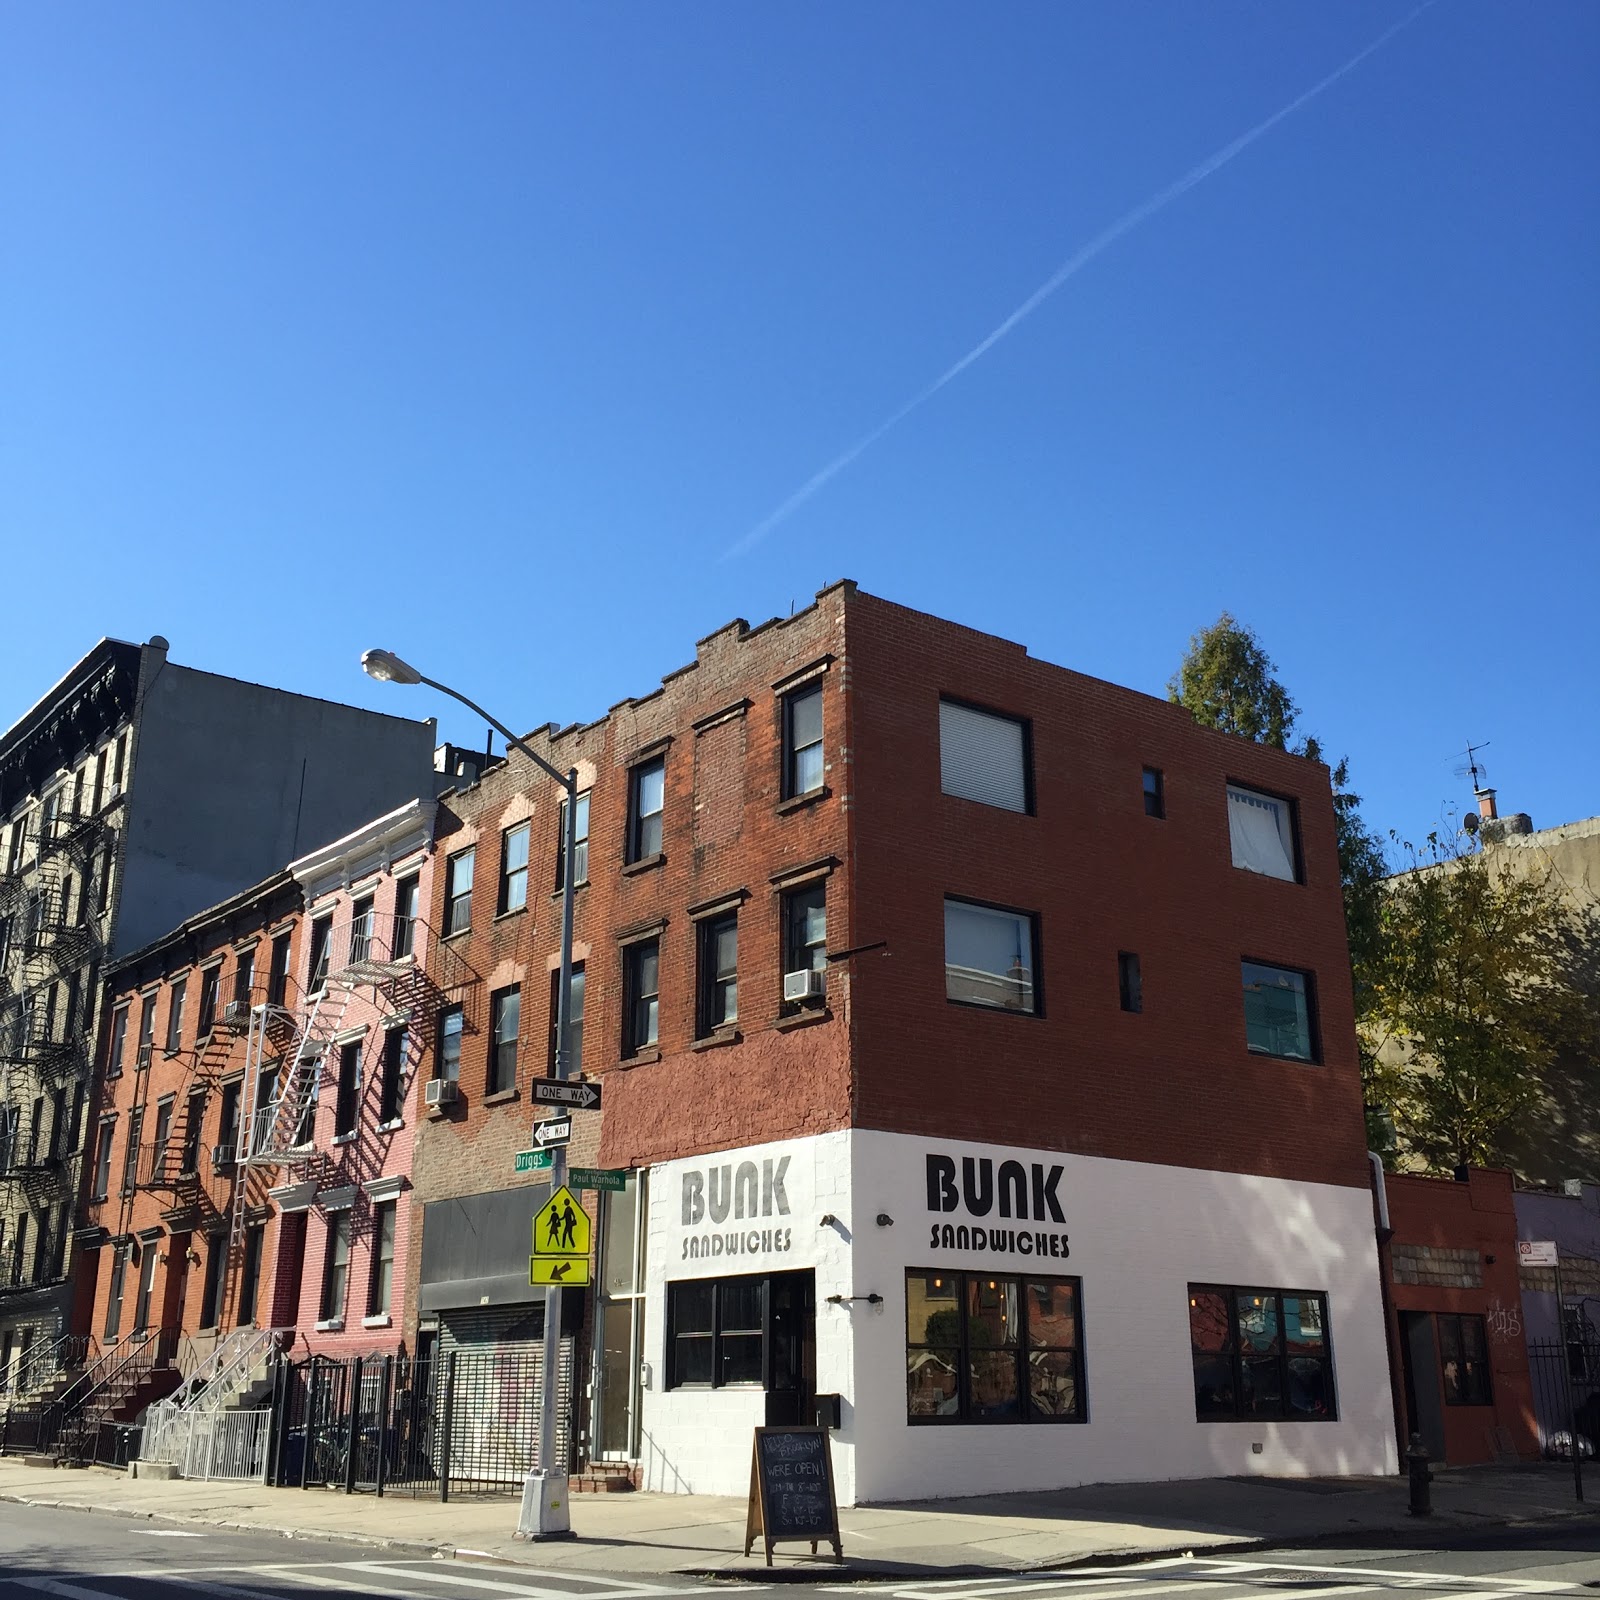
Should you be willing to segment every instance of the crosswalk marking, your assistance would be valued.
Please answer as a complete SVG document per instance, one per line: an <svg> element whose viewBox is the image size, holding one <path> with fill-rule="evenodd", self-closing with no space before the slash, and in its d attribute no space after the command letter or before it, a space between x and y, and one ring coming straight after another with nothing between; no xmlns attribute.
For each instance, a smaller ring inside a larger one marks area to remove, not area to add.
<svg viewBox="0 0 1600 1600"><path fill-rule="evenodd" d="M529 1600L641 1600L645 1596L703 1595L714 1585L691 1585L679 1588L583 1573L547 1572L508 1566L504 1580L465 1574L457 1562L443 1562L436 1566L372 1560L358 1561L229 1563L167 1570L143 1568L81 1574L81 1582L8 1573L3 1581L61 1600L119 1600L109 1588L87 1586L135 1581L235 1600L282 1600L285 1585L382 1597L389 1600L403 1594L419 1600L429 1595L428 1585L446 1585L458 1594L476 1590L488 1595L525 1597ZM220 1581L224 1573L233 1581Z"/></svg>
<svg viewBox="0 0 1600 1600"><path fill-rule="evenodd" d="M1218 1600L1240 1600L1265 1590L1300 1591L1306 1600L1324 1600L1396 1590L1445 1591L1450 1600L1522 1600L1571 1592L1581 1586L1572 1583L1507 1577L1499 1572L1474 1575L1282 1561L1247 1561L1187 1554L1130 1565L1079 1567L885 1585L881 1591L886 1600L1141 1600L1207 1592ZM822 1592L839 1595L851 1591L851 1585L826 1585Z"/></svg>

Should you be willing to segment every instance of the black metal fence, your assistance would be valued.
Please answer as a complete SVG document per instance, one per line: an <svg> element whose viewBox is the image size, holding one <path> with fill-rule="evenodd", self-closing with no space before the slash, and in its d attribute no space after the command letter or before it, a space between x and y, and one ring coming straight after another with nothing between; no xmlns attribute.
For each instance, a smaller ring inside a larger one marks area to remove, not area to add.
<svg viewBox="0 0 1600 1600"><path fill-rule="evenodd" d="M403 1493L437 1496L520 1493L524 1476L537 1468L541 1352L457 1349L416 1360L392 1356L339 1359L315 1356L284 1368L274 1403L273 1443L267 1466L268 1481L280 1487L336 1487L348 1492ZM572 1343L563 1340L558 1446L570 1467Z"/></svg>
<svg viewBox="0 0 1600 1600"><path fill-rule="evenodd" d="M71 1407L55 1401L14 1405L0 1412L0 1454L52 1454L68 1462L124 1467L138 1455L141 1427L84 1416Z"/></svg>
<svg viewBox="0 0 1600 1600"><path fill-rule="evenodd" d="M1582 1460L1592 1460L1600 1448L1600 1342L1549 1340L1529 1340L1528 1351L1541 1453L1548 1458L1570 1460L1575 1448Z"/></svg>
<svg viewBox="0 0 1600 1600"><path fill-rule="evenodd" d="M7 1407L0 1414L0 1455L23 1453L44 1453L54 1444L59 1427L61 1407L53 1403L19 1403Z"/></svg>

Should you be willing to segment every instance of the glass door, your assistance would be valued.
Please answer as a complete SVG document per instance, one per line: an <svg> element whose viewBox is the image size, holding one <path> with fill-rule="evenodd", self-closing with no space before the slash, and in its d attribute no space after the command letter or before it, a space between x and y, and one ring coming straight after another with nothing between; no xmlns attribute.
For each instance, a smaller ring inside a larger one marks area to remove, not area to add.
<svg viewBox="0 0 1600 1600"><path fill-rule="evenodd" d="M600 1281L593 1384L593 1439L596 1459L608 1461L630 1461L639 1458L640 1378L644 1329L645 1244L647 1224L647 1174L629 1172L625 1189L602 1194Z"/></svg>

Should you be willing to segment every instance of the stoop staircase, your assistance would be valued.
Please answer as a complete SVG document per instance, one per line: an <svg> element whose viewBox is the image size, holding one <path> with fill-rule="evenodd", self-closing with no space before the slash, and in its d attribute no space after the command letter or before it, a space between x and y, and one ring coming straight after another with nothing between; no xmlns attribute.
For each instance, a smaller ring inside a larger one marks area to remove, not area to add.
<svg viewBox="0 0 1600 1600"><path fill-rule="evenodd" d="M147 1414L139 1461L141 1467L165 1467L174 1476L202 1479L260 1479L264 1474L272 1397L275 1391L285 1335L278 1330L246 1328L227 1336L169 1397L152 1406Z"/></svg>
<svg viewBox="0 0 1600 1600"><path fill-rule="evenodd" d="M160 1330L134 1346L120 1345L101 1355L74 1380L47 1409L48 1424L41 1432L40 1447L59 1463L84 1463L94 1458L100 1430L107 1423L130 1423L148 1406L171 1392L182 1380L168 1353L172 1340L170 1330Z"/></svg>

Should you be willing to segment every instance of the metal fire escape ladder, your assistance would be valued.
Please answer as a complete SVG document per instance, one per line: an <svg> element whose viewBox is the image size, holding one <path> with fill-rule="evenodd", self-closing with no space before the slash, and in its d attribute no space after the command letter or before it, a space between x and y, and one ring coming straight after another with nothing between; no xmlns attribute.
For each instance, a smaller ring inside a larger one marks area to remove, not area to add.
<svg viewBox="0 0 1600 1600"><path fill-rule="evenodd" d="M303 1121L314 1100L326 1050L339 1029L353 986L337 979L330 980L316 997L302 1027L294 1026L292 1057L269 1102L240 1117L241 1142L238 1149L229 1234L229 1260L231 1265L244 1234L250 1168L290 1165L307 1160L316 1153L309 1139L299 1139ZM298 1023L294 1013L266 1004L252 1008L241 1097L255 1107L269 1046L269 1030L275 1018Z"/></svg>

